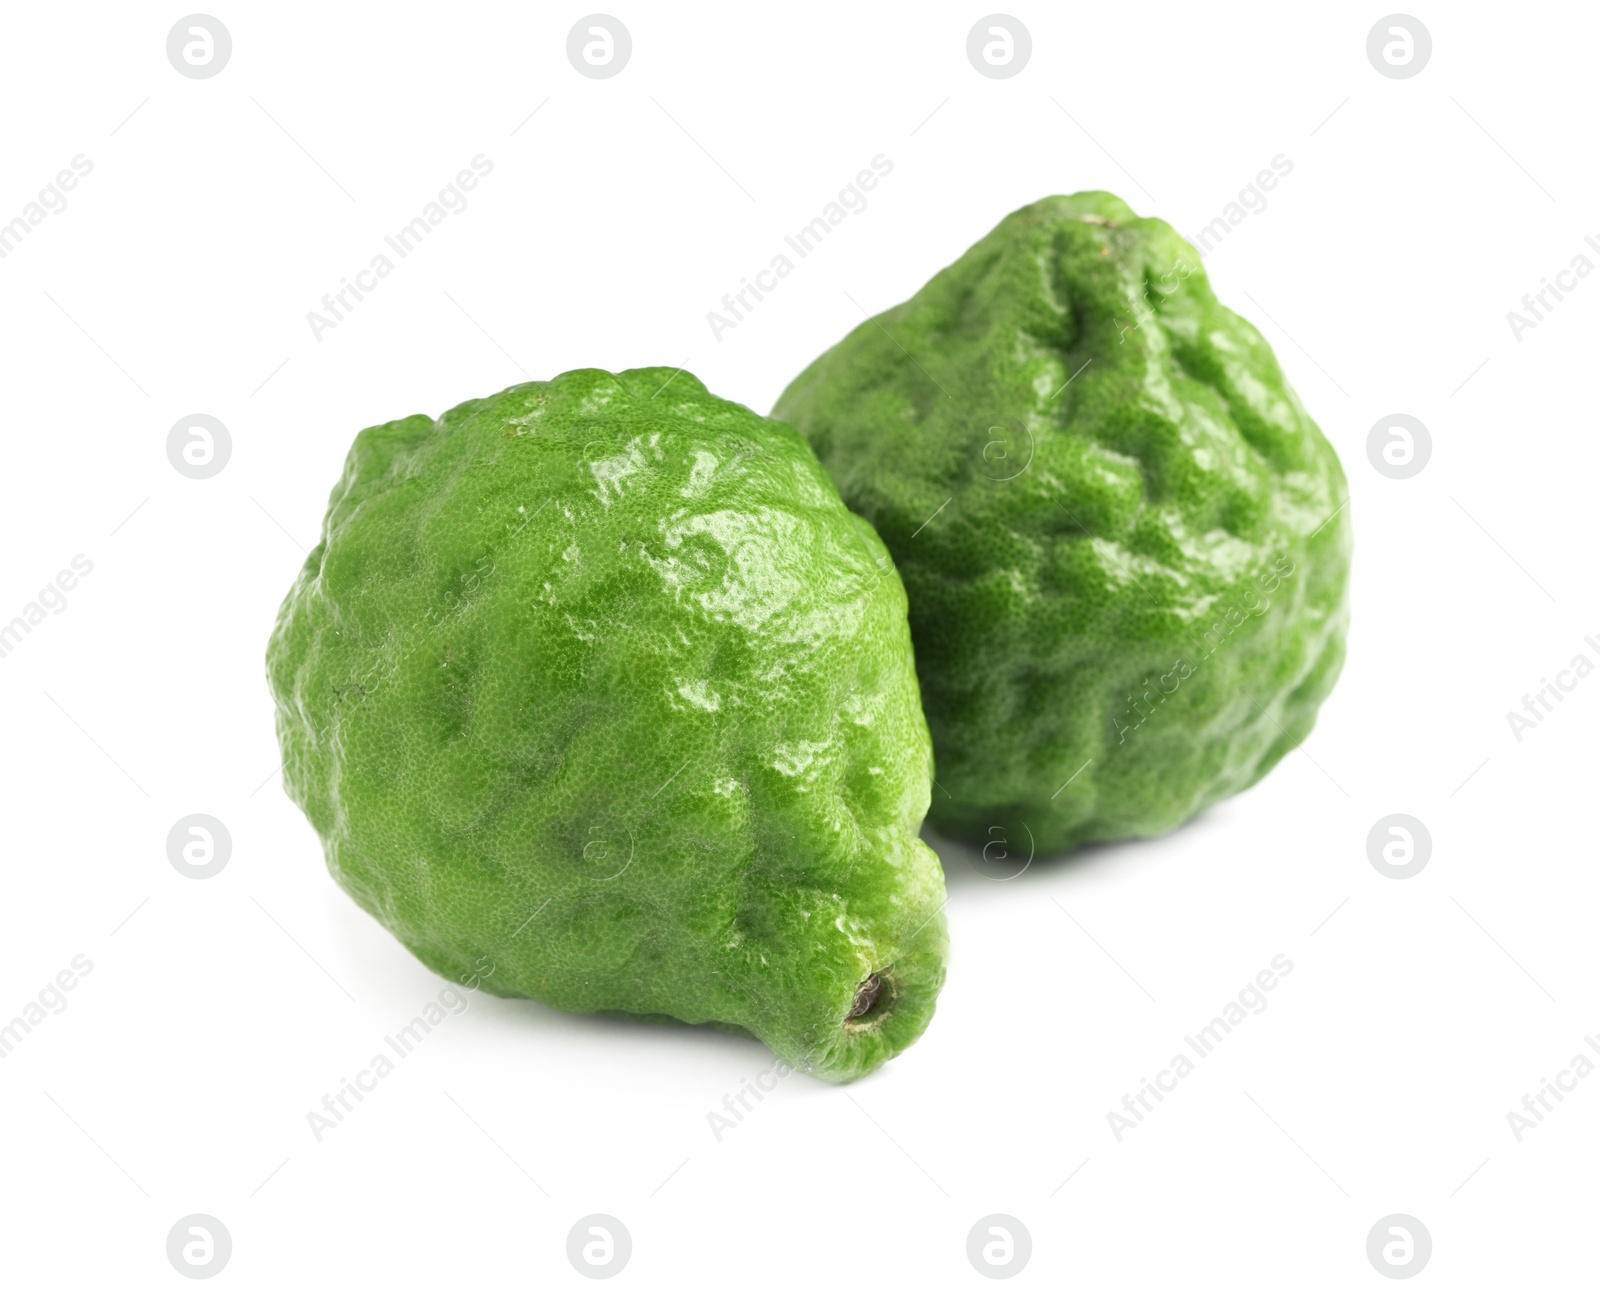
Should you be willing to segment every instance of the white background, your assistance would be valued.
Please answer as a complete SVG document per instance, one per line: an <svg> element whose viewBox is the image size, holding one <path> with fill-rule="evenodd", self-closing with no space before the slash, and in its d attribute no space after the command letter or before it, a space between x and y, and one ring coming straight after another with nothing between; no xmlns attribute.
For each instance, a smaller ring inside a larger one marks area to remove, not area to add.
<svg viewBox="0 0 1600 1294"><path fill-rule="evenodd" d="M1371 5L1019 5L1033 60L1011 80L978 76L964 46L982 7L946 4L622 5L633 59L613 80L584 79L566 61L566 33L585 10L522 5L226 5L232 61L212 80L180 77L164 54L178 7L12 6L0 46L0 221L17 214L79 153L94 170L0 265L5 444L0 621L20 612L76 553L94 570L0 665L7 831L0 941L0 1020L83 953L94 969L0 1066L0 1283L13 1290L187 1289L164 1252L171 1224L196 1211L222 1220L234 1246L215 1289L589 1288L565 1257L568 1228L593 1211L623 1220L634 1251L615 1288L988 1287L965 1258L968 1229L987 1213L1014 1215L1034 1241L1016 1288L1387 1289L1364 1249L1374 1221L1400 1211L1423 1221L1435 1247L1417 1288L1499 1290L1591 1281L1600 1075L1586 1080L1518 1143L1505 1117L1598 1032L1593 676L1519 743L1504 717L1600 633L1593 592L1597 276L1517 342L1505 314L1600 235L1592 66L1600 18L1576 5L1431 6L1432 62L1412 80L1382 78L1365 57ZM1311 738L1260 786L1165 839L1089 851L996 883L947 846L951 971L934 1023L914 1049L847 1090L792 1076L718 1143L706 1115L771 1062L763 1047L714 1032L594 1021L476 995L319 1145L305 1117L443 987L329 880L313 833L279 788L263 647L357 429L575 367L686 364L715 391L765 412L793 373L863 317L901 300L1014 208L1048 194L1106 187L1192 236L1280 153L1294 171L1205 261L1220 296L1258 324L1346 464L1357 543L1349 663ZM720 342L704 316L880 152L895 165L860 212ZM1295 968L1248 1022L1119 1144L1106 1116L1280 952ZM494 170L421 248L321 341L305 317L479 153ZM197 811L228 825L233 856L213 880L181 877L165 856L168 828ZM1428 868L1399 882L1368 863L1367 831L1394 811L1421 818L1434 839ZM166 460L168 429L198 411L228 426L233 456L211 480L185 479ZM1395 411L1428 425L1433 457L1412 479L1388 480L1367 461L1368 430Z"/></svg>

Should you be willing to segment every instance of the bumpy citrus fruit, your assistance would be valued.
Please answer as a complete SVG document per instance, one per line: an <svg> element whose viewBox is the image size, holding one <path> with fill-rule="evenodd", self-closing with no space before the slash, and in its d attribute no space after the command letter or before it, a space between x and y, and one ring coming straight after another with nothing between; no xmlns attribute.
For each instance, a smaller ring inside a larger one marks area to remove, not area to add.
<svg viewBox="0 0 1600 1294"><path fill-rule="evenodd" d="M1343 663L1350 529L1340 462L1290 388L1260 333L1216 301L1196 252L1163 221L1139 218L1112 194L1085 193L1044 200L1014 213L908 301L859 326L794 380L773 411L812 442L850 506L878 528L906 584L918 668L937 761L930 821L947 834L1050 852L1091 841L1161 833L1259 779L1306 736Z"/></svg>
<svg viewBox="0 0 1600 1294"><path fill-rule="evenodd" d="M943 880L936 857L916 836L928 802L931 752L912 662L903 589L871 527L848 512L808 446L790 429L712 395L690 374L664 369L582 370L360 432L331 501L322 536L283 605L267 654L288 788L322 838L329 869L356 900L438 973L575 1012L615 1012L713 1023L756 1035L789 1064L836 1081L860 1076L914 1041L929 1021L944 974Z"/></svg>

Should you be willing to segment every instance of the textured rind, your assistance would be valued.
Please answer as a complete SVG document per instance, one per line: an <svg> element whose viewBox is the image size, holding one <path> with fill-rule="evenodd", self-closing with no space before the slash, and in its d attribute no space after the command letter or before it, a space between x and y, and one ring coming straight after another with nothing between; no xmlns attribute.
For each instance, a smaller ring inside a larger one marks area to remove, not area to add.
<svg viewBox="0 0 1600 1294"><path fill-rule="evenodd" d="M903 577L937 769L930 823L950 836L1054 853L1085 842L1159 834L1255 782L1306 736L1343 663L1351 534L1344 476L1336 455L1293 393L1258 330L1217 302L1194 249L1161 220L1139 218L1114 195L1091 192L1046 199L1014 213L908 301L863 324L806 369L780 397L773 414L797 427L815 447L850 507L876 526Z"/></svg>
<svg viewBox="0 0 1600 1294"><path fill-rule="evenodd" d="M288 789L322 838L329 868L341 885L434 971L573 1012L616 1012L718 1024L756 1035L787 1063L835 1081L858 1077L910 1044L926 1027L945 973L944 881L935 856L916 836L928 803L931 751L912 662L903 589L877 536L847 510L811 451L793 430L711 395L688 372L578 370L457 406L437 420L417 416L362 431L332 496L321 539L283 605L267 654ZM885 972L892 990L874 1015L845 1026L859 982Z"/></svg>

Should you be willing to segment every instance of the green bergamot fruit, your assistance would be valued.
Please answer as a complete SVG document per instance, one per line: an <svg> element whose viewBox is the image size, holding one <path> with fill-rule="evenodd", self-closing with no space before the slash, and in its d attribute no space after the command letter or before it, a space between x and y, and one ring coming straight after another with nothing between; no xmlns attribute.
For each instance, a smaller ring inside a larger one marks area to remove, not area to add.
<svg viewBox="0 0 1600 1294"><path fill-rule="evenodd" d="M773 410L810 440L853 510L875 524L906 585L916 660L937 763L930 822L952 836L1054 853L1085 842L1162 833L1258 780L1306 736L1343 663L1351 530L1340 461L1294 394L1258 330L1217 302L1194 249L1161 220L1140 218L1110 193L1048 198L1014 213L906 302L861 325L794 379Z"/></svg>
<svg viewBox="0 0 1600 1294"><path fill-rule="evenodd" d="M691 374L665 369L581 370L360 432L331 500L322 535L282 607L267 655L288 790L321 836L330 872L350 894L435 972L564 1009L708 1022L758 1037L789 1065L835 1081L861 1076L912 1043L928 1024L945 972L944 882L935 856L916 836L929 799L931 752L911 656L903 588L872 528L849 512L808 446L791 429L710 394Z"/></svg>

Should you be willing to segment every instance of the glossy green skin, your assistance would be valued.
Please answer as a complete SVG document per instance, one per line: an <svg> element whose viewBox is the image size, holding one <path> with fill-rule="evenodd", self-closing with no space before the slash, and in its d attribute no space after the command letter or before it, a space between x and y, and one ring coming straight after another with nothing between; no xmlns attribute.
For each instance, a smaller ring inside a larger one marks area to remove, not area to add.
<svg viewBox="0 0 1600 1294"><path fill-rule="evenodd" d="M810 440L853 509L876 526L903 577L937 769L930 820L942 832L1009 852L1055 853L1085 842L1162 833L1258 780L1306 736L1343 663L1350 536L1345 480L1336 455L1298 401L1257 329L1216 302L1194 249L1161 220L1139 218L1116 196L1095 192L1046 199L1014 213L907 302L861 325L790 384L773 411Z"/></svg>
<svg viewBox="0 0 1600 1294"><path fill-rule="evenodd" d="M717 1024L759 1037L787 1064L834 1081L861 1076L913 1042L928 1024L945 971L944 881L935 855L916 836L930 797L931 751L913 668L903 589L871 527L848 512L814 455L794 430L709 394L691 374L664 369L577 370L457 406L437 420L418 416L364 430L355 441L316 546L283 606L267 653L288 790L322 838L330 871L358 902L438 974L574 1012L614 1012ZM860 982L878 972L888 983L876 1010L846 1025Z"/></svg>

